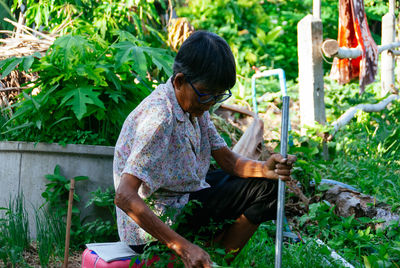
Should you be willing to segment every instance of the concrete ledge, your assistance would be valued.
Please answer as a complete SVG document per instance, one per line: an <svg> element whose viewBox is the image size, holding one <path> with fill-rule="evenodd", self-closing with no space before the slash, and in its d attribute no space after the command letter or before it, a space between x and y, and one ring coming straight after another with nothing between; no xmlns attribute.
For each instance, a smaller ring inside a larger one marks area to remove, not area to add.
<svg viewBox="0 0 400 268"><path fill-rule="evenodd" d="M0 141L0 207L6 207L10 196L16 196L19 191L23 191L30 222L31 236L35 237L34 209L37 208L45 202L41 195L49 182L45 177L46 174L53 174L56 165L61 166L61 174L69 179L78 176L88 176L89 180L77 182L75 186L76 192L81 198L80 202L76 204L81 211L81 217L91 220L103 216L104 212L85 207L88 201L91 197L90 193L100 188L104 190L109 187L113 187L113 161L114 147L108 146L79 145L71 144L64 147L57 144Z"/></svg>
<svg viewBox="0 0 400 268"><path fill-rule="evenodd" d="M62 146L58 144L37 143L27 142L22 142L4 141L0 143L0 152L16 151L23 152L37 152L50 153L73 154L83 155L104 156L113 156L114 152L114 147L110 146L83 145L73 144L67 144L66 146Z"/></svg>

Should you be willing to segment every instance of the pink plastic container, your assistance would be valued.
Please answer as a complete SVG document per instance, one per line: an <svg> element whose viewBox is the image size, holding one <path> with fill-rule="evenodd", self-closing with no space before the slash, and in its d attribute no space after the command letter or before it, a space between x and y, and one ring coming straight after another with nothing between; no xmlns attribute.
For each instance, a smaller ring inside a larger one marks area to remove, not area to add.
<svg viewBox="0 0 400 268"><path fill-rule="evenodd" d="M131 261L131 259L129 258L121 260L118 260L110 262L106 262L97 255L94 251L87 249L86 248L82 255L82 259L81 268L129 268L129 265ZM138 258L136 259L134 264L133 264L132 268L138 268L147 267L143 265L146 263L148 267L149 266L160 259L159 258L158 256L154 256L152 259L148 260L144 260L142 261ZM174 267L173 263L169 263L166 268L172 268ZM171 257L171 261L175 258Z"/></svg>

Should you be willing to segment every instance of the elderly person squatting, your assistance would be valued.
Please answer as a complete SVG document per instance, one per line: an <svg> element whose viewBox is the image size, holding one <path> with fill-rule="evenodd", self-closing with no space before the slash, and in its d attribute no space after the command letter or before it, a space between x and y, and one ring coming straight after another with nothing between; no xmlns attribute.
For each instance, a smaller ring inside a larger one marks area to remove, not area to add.
<svg viewBox="0 0 400 268"><path fill-rule="evenodd" d="M236 69L233 55L226 41L217 35L209 32L199 31L191 35L183 44L177 54L173 68L173 76L164 84L160 85L132 111L125 121L115 148L114 165L114 182L116 190L115 202L117 211L118 230L121 240L129 245L139 253L143 252L144 246L156 239L175 252L182 260L186 267L211 267L211 260L207 252L184 237L187 232L197 233L212 221L223 225L223 229L216 233L204 233L212 240L217 241L228 251L234 250L238 252L243 248L262 222L276 218L277 187L277 179L290 180L291 166L297 159L291 155L286 158L274 153L266 162L248 159L231 151L217 132L210 118L208 110L216 103L224 101L231 96L230 89L234 86L236 79ZM158 217L171 208L180 211L190 199L199 201L203 205L195 207L192 215L186 215L186 223L180 224L177 231L173 230ZM207 173L212 155L222 170ZM148 206L144 200L151 200L152 205Z"/></svg>

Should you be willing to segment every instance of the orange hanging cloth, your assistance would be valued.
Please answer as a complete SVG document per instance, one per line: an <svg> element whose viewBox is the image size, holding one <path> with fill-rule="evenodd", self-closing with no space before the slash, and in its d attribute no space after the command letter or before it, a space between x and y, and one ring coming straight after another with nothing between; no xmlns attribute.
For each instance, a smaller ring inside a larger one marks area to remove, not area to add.
<svg viewBox="0 0 400 268"><path fill-rule="evenodd" d="M378 51L377 46L372 37L369 29L364 8L364 0L339 0L339 25L338 42L340 47L354 48L359 47L362 51L362 56L355 59L342 59L334 58L334 60L331 72L331 78L337 80L340 84L344 84L359 76L360 94L364 92L365 86L373 82L377 73L378 57Z"/></svg>

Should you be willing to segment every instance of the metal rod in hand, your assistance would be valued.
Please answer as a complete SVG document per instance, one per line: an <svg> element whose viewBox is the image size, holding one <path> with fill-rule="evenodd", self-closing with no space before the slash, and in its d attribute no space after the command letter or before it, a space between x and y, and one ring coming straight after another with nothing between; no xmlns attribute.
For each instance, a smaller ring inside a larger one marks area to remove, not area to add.
<svg viewBox="0 0 400 268"><path fill-rule="evenodd" d="M68 206L67 218L66 233L65 247L64 258L64 262L62 267L64 268L68 268L69 249L70 239L71 220L72 214L73 197L74 191L75 180L71 178L70 185L69 197Z"/></svg>
<svg viewBox="0 0 400 268"><path fill-rule="evenodd" d="M277 215L276 233L275 256L275 268L280 268L282 260L282 251L283 229L284 212L285 200L285 183L279 178L278 185L278 192ZM280 153L283 157L287 157L288 134L289 116L289 102L290 98L288 96L284 96L283 99L282 113L281 134L281 144Z"/></svg>

